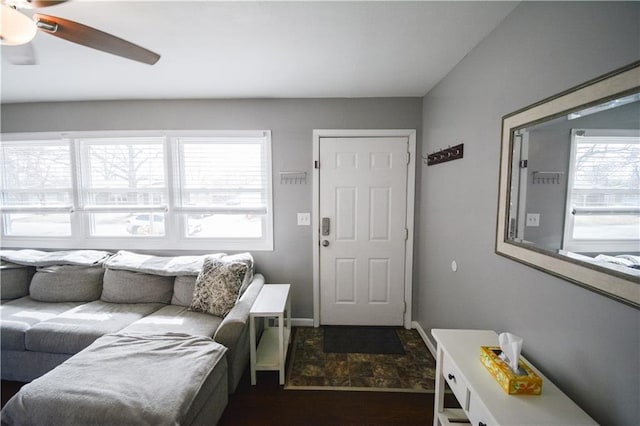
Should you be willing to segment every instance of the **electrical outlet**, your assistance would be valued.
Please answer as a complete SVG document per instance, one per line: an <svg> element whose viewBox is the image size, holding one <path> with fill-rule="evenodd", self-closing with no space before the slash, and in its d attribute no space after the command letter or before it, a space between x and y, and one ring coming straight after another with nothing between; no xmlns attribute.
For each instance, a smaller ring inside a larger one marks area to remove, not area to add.
<svg viewBox="0 0 640 426"><path fill-rule="evenodd" d="M536 213L527 213L526 218L526 226L529 227L539 227L540 218L540 214Z"/></svg>
<svg viewBox="0 0 640 426"><path fill-rule="evenodd" d="M310 213L297 213L297 224L300 226L309 226L311 225L310 220Z"/></svg>

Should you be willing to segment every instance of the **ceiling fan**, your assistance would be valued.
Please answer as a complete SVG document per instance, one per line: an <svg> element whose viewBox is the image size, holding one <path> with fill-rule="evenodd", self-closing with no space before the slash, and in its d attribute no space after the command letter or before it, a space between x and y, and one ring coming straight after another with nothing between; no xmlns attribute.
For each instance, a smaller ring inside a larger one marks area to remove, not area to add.
<svg viewBox="0 0 640 426"><path fill-rule="evenodd" d="M35 57L30 42L35 36L38 30L50 34L59 38L125 58L151 65L155 64L160 58L159 54L100 30L69 20L54 16L35 13L32 18L19 11L23 9L40 8L57 5L65 2L68 0L1 0L0 44L10 46L22 46L23 48L13 52L11 61L18 64L35 64Z"/></svg>

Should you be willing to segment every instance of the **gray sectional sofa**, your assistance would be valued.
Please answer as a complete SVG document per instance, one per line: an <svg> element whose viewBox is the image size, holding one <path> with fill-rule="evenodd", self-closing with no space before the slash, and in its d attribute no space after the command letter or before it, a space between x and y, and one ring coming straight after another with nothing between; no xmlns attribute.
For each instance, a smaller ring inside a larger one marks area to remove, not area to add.
<svg viewBox="0 0 640 426"><path fill-rule="evenodd" d="M158 335L172 333L184 335L211 338L226 348L226 372L229 394L235 390L248 362L249 352L248 312L264 283L263 275L253 273L253 264L245 277L242 293L229 313L223 318L189 309L197 277L197 257L183 257L188 261L176 264L188 266L182 269L175 267L177 258L163 258L149 257L151 262L141 261L133 254L135 262L110 263L108 256L93 264L68 264L54 260L37 267L3 261L0 265L0 286L2 302L0 307L1 375L3 380L29 382L45 374L91 345L102 336L123 335Z"/></svg>

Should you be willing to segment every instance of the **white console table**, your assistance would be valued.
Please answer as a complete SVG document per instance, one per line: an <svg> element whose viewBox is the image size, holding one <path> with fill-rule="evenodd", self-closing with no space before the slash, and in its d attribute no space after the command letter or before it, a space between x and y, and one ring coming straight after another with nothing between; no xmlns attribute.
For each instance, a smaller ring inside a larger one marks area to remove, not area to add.
<svg viewBox="0 0 640 426"><path fill-rule="evenodd" d="M285 365L291 331L291 319L290 284L265 284L261 290L250 310L250 362L251 384L256 385L256 371L269 370L279 370L279 383L283 386L285 379ZM256 349L256 336L255 321L257 317L265 318L264 331ZM277 318L277 326L271 328L268 323L268 318Z"/></svg>
<svg viewBox="0 0 640 426"><path fill-rule="evenodd" d="M432 334L437 344L436 388L433 425L448 425L471 424L475 426L504 425L593 425L597 423L590 417L526 359L527 364L543 379L541 395L507 395L479 359L480 346L498 346L498 335L492 330L457 330L433 329ZM454 409L444 408L444 400L445 380L463 409Z"/></svg>

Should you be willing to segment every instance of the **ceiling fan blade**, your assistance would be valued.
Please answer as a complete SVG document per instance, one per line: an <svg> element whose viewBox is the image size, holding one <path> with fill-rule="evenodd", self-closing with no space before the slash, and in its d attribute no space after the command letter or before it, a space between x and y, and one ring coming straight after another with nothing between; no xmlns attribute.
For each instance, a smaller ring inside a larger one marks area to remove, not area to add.
<svg viewBox="0 0 640 426"><path fill-rule="evenodd" d="M69 0L27 0L30 5L35 8L40 8L57 5L58 4L64 3Z"/></svg>
<svg viewBox="0 0 640 426"><path fill-rule="evenodd" d="M136 61L152 65L160 59L160 55L127 41L102 31L73 21L54 16L39 14L35 14L34 18L39 29L62 39Z"/></svg>
<svg viewBox="0 0 640 426"><path fill-rule="evenodd" d="M36 58L35 51L31 42L26 44L13 46L7 46L9 45L2 46L2 56L8 61L12 64L17 65L34 65L37 63Z"/></svg>

